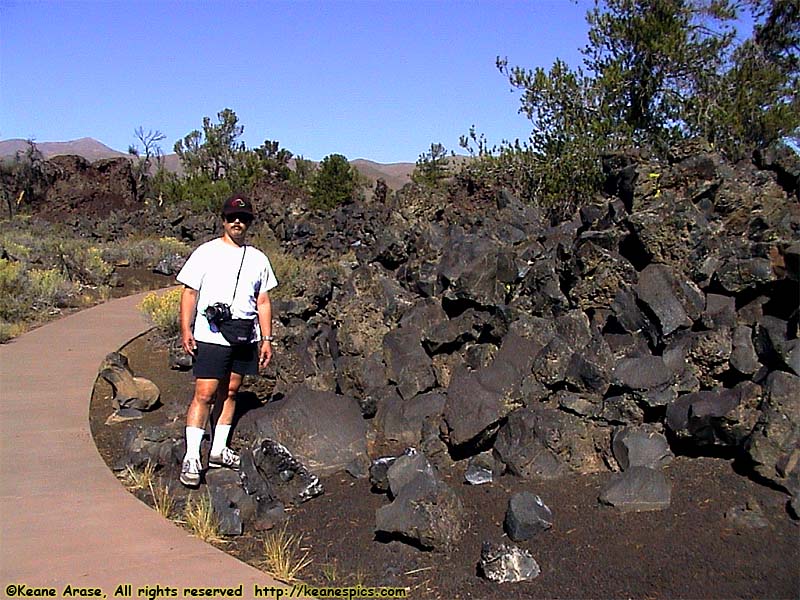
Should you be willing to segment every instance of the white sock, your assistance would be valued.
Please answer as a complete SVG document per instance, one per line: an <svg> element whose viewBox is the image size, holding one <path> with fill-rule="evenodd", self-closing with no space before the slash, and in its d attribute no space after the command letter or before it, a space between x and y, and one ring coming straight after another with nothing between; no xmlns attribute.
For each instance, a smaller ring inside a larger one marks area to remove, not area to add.
<svg viewBox="0 0 800 600"><path fill-rule="evenodd" d="M222 450L226 447L231 427L231 424L217 424L215 428L212 444L211 454L215 456L221 454Z"/></svg>
<svg viewBox="0 0 800 600"><path fill-rule="evenodd" d="M195 427L187 426L185 430L186 440L186 450L185 459L189 458L200 459L200 449L202 440L205 433L204 429Z"/></svg>

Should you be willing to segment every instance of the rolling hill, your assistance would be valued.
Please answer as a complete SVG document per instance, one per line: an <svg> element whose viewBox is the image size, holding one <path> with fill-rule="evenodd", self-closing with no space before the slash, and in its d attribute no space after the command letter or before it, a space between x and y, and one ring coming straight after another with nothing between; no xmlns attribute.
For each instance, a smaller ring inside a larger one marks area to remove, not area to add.
<svg viewBox="0 0 800 600"><path fill-rule="evenodd" d="M94 161L108 158L129 157L127 153L117 151L90 137L64 142L37 142L36 146L45 158L67 154L81 156L90 161ZM397 163L383 164L364 159L356 159L349 162L362 174L373 182L382 177L391 189L398 189L410 181L410 176L415 167L415 163ZM28 141L20 139L0 140L0 158L13 156L18 152L23 152L27 149ZM166 165L168 170L177 171L181 168L176 154L170 154L165 156Z"/></svg>

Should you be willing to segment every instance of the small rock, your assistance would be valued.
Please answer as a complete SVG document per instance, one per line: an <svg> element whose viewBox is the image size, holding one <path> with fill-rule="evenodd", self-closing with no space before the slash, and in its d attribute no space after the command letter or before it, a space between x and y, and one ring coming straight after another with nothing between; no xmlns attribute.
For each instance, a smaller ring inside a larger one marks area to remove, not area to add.
<svg viewBox="0 0 800 600"><path fill-rule="evenodd" d="M114 392L113 403L116 408L132 408L144 411L153 409L159 402L160 392L157 386L148 379L134 376L133 372L129 366L127 356L114 351L105 357L99 369L99 376L106 380L112 387Z"/></svg>
<svg viewBox="0 0 800 600"><path fill-rule="evenodd" d="M755 529L769 527L769 522L766 518L760 505L753 499L749 499L744 506L735 506L725 512L725 518L737 527Z"/></svg>
<svg viewBox="0 0 800 600"><path fill-rule="evenodd" d="M642 466L638 467L632 467L624 472L613 475L610 482L602 491L599 498L601 502L615 507L624 512L637 511L663 510L669 507L671 500L671 486L662 472Z"/></svg>
<svg viewBox="0 0 800 600"><path fill-rule="evenodd" d="M673 456L666 437L658 432L637 428L626 427L617 432L613 437L612 450L615 458L623 471L631 467L642 466L657 469L663 467L671 461Z"/></svg>
<svg viewBox="0 0 800 600"><path fill-rule="evenodd" d="M388 457L381 457L373 461L369 469L369 474L370 482L376 491L385 493L389 491L388 469L397 459L397 457L392 456Z"/></svg>
<svg viewBox="0 0 800 600"><path fill-rule="evenodd" d="M188 353L177 343L170 345L169 352L169 357L168 357L170 369L184 371L192 368L194 360L193 356Z"/></svg>
<svg viewBox="0 0 800 600"><path fill-rule="evenodd" d="M504 523L505 530L511 539L517 542L527 540L539 533L552 528L552 512L544 503L539 496L528 492L520 492L512 496L509 500Z"/></svg>
<svg viewBox="0 0 800 600"><path fill-rule="evenodd" d="M398 537L422 548L447 552L458 545L466 528L466 518L463 505L458 495L438 478L435 471L422 453L400 456L390 467L387 474L393 503L377 509L375 531L381 534Z"/></svg>
<svg viewBox="0 0 800 600"><path fill-rule="evenodd" d="M265 439L251 449L246 448L241 453L241 477L244 490L250 495L254 495L260 501L279 500L284 503L298 505L324 493L324 488L317 475L313 473L291 454L287 448L274 440Z"/></svg>
<svg viewBox="0 0 800 600"><path fill-rule="evenodd" d="M389 483L389 490L392 496L397 497L406 485L420 475L431 481L436 479L436 474L434 469L424 454L417 452L414 448L409 448L388 467L387 476Z"/></svg>
<svg viewBox="0 0 800 600"><path fill-rule="evenodd" d="M472 485L479 485L492 482L499 473L499 469L497 464L491 451L487 451L470 458L465 473L465 478L466 482Z"/></svg>
<svg viewBox="0 0 800 600"><path fill-rule="evenodd" d="M532 580L539 576L541 571L539 566L528 551L509 544L496 544L484 540L481 550L481 555L478 567L481 574L488 580L499 583L513 583Z"/></svg>
<svg viewBox="0 0 800 600"><path fill-rule="evenodd" d="M369 477L370 465L368 458L365 456L359 456L349 463L345 469L346 472L356 479L364 479Z"/></svg>
<svg viewBox="0 0 800 600"><path fill-rule="evenodd" d="M186 257L176 253L163 257L153 269L154 273L170 276L177 275L186 261Z"/></svg>
<svg viewBox="0 0 800 600"><path fill-rule="evenodd" d="M211 499L214 513L219 527L220 535L236 536L243 534L243 525L242 512L239 506L240 501L247 498L240 484L238 474L232 471L224 470L211 470L206 476L206 481Z"/></svg>

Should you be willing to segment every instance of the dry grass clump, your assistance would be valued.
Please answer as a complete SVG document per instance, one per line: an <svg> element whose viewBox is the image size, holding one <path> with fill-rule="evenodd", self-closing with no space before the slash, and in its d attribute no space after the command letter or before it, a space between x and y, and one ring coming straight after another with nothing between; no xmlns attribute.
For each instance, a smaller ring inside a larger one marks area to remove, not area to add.
<svg viewBox="0 0 800 600"><path fill-rule="evenodd" d="M302 535L289 534L285 522L282 527L272 532L268 533L264 541L264 559L263 564L269 574L284 582L296 581L299 573L313 562L309 555L309 549L302 547Z"/></svg>
<svg viewBox="0 0 800 600"><path fill-rule="evenodd" d="M155 479L156 465L148 460L145 466L141 471L136 469L130 465L127 465L125 470L121 477L124 486L130 491L142 490L151 488Z"/></svg>
<svg viewBox="0 0 800 600"><path fill-rule="evenodd" d="M189 496L184 512L184 517L183 521L197 538L209 543L219 543L223 541L219 529L219 523L214 512L211 496L207 493Z"/></svg>
<svg viewBox="0 0 800 600"><path fill-rule="evenodd" d="M129 491L133 492L141 490L149 490L153 506L160 515L168 519L172 517L175 511L175 501L168 484L163 483L155 474L157 466L149 460L141 470L136 469L130 465L126 466L125 471L119 476L123 484Z"/></svg>
<svg viewBox="0 0 800 600"><path fill-rule="evenodd" d="M169 488L169 484L156 484L152 479L149 483L149 487L154 507L160 515L167 519L171 518L175 509L175 502Z"/></svg>

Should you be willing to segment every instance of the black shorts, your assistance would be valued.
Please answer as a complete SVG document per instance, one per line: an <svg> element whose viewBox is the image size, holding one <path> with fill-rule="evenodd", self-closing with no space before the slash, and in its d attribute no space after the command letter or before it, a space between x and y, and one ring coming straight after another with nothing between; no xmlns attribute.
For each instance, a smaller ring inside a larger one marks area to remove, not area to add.
<svg viewBox="0 0 800 600"><path fill-rule="evenodd" d="M256 375L258 371L258 361L259 355L257 343L233 346L226 346L202 342L197 342L193 371L194 377L202 379L223 379L231 373L235 373L243 375Z"/></svg>

